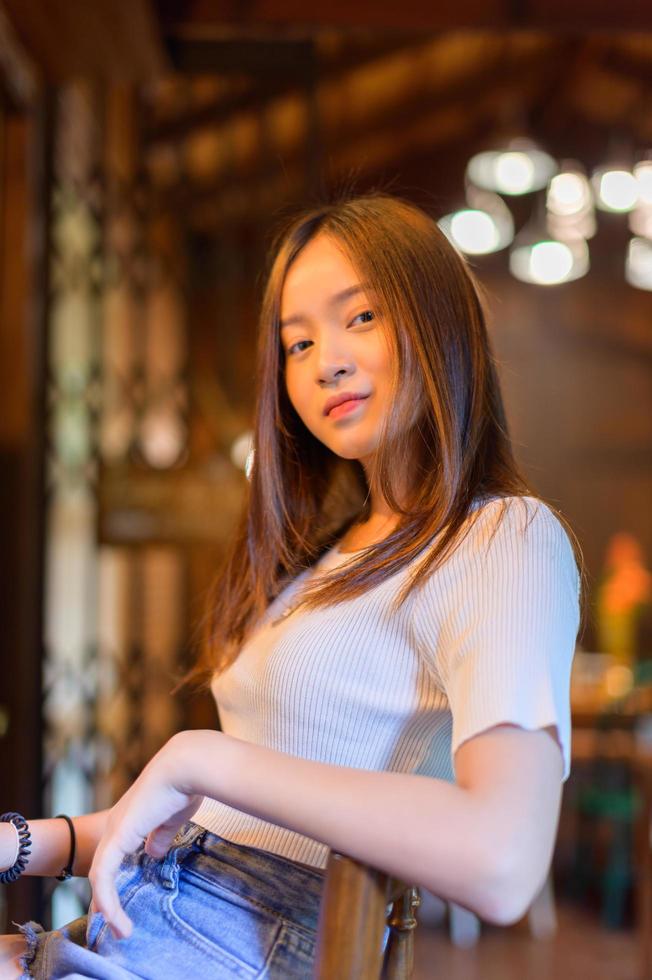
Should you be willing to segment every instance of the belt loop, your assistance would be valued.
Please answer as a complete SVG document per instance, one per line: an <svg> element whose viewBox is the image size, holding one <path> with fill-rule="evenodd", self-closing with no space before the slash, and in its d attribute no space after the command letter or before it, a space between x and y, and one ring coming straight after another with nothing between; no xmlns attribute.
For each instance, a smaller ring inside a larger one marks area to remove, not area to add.
<svg viewBox="0 0 652 980"><path fill-rule="evenodd" d="M199 840L205 835L207 829L191 822L181 827L161 862L159 874L162 882L166 888L175 889L177 882L180 862L193 850L197 848Z"/></svg>

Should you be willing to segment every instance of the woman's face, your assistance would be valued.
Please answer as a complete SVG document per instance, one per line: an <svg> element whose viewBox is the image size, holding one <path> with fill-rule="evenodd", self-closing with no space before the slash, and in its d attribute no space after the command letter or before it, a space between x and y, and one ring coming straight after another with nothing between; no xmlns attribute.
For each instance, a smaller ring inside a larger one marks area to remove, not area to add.
<svg viewBox="0 0 652 980"><path fill-rule="evenodd" d="M281 341L285 354L285 380L290 401L311 433L342 458L368 460L378 447L383 419L390 407L391 393L391 351L381 321L382 314L375 296L361 284L359 275L332 238L323 232L307 243L288 270L281 295ZM329 400L347 393L358 396L327 412Z"/></svg>

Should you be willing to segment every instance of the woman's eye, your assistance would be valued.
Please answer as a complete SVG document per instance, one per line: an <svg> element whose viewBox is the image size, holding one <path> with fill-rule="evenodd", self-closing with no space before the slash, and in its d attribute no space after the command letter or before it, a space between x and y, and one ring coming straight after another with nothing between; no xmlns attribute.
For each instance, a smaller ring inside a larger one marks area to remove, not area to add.
<svg viewBox="0 0 652 980"><path fill-rule="evenodd" d="M366 316L370 314L371 318L375 318L375 315L373 311L369 310L365 310L356 316L351 322L353 323L360 317ZM369 320L364 321L369 323Z"/></svg>
<svg viewBox="0 0 652 980"><path fill-rule="evenodd" d="M291 345L287 350L287 356L291 356L296 349L302 344L312 343L307 340L299 341Z"/></svg>
<svg viewBox="0 0 652 980"><path fill-rule="evenodd" d="M313 342L309 340L301 340L289 346L286 352L287 356L292 356L295 352L300 353L299 347L304 344L310 344ZM369 317L374 320L376 315L371 309L363 311L351 320L349 326L356 322L361 317ZM370 322L368 318L363 322Z"/></svg>

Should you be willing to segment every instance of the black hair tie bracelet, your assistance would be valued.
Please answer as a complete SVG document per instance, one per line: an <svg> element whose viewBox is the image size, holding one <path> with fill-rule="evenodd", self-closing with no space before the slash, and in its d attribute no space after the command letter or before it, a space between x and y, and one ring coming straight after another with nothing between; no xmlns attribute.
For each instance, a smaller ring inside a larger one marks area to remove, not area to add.
<svg viewBox="0 0 652 980"><path fill-rule="evenodd" d="M60 875L55 876L57 880L63 881L73 876L73 868L76 846L76 838L73 823L70 817L65 814L58 814L57 817L61 817L67 821L70 831L71 838L69 859L67 864L62 870Z"/></svg>

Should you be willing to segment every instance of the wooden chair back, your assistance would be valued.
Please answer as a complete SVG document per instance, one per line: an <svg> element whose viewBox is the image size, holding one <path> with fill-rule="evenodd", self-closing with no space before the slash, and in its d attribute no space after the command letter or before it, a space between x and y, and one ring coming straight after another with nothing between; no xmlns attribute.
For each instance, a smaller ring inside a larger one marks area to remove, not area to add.
<svg viewBox="0 0 652 980"><path fill-rule="evenodd" d="M418 889L354 859L331 850L328 861L319 917L313 980L409 980L413 974L414 933L417 923L415 913L420 901ZM386 925L390 929L386 947L383 954L383 938Z"/></svg>

